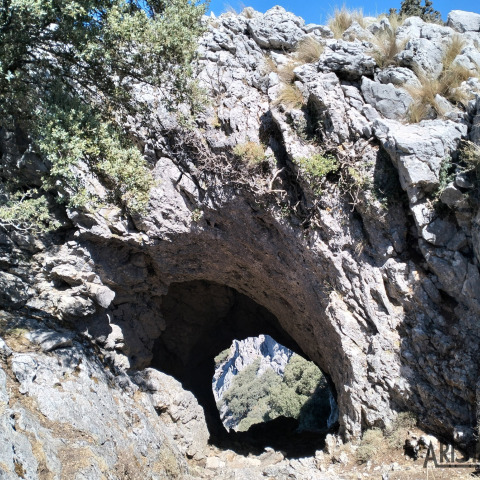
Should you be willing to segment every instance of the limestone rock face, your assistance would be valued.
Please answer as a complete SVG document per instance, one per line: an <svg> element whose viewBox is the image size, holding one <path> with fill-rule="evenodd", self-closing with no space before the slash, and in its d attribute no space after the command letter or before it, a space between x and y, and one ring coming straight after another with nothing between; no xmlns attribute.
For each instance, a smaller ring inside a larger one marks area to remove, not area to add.
<svg viewBox="0 0 480 480"><path fill-rule="evenodd" d="M235 339L226 358L215 368L215 372L212 380L212 388L217 406L222 399L224 394L231 386L236 375L249 365L258 360L259 366L257 375L262 375L267 369L271 369L278 375L283 376L287 364L294 352L276 342L273 338L268 335L260 335L257 337L250 337L240 341ZM221 421L227 430L236 427L236 422L232 420L230 413L226 407L219 410Z"/></svg>
<svg viewBox="0 0 480 480"><path fill-rule="evenodd" d="M246 367L251 364L257 359L260 359L259 370L259 375L269 368L279 375L283 376L285 368L293 352L287 348L277 343L273 338L268 335L261 335L258 337L251 337L241 341L235 340L226 359L216 368L212 383L212 387L216 402L223 397L223 393L230 388L233 378Z"/></svg>
<svg viewBox="0 0 480 480"><path fill-rule="evenodd" d="M476 32L480 32L480 14L458 10L452 10L448 15L447 25L452 28L459 32L465 32L469 31Z"/></svg>
<svg viewBox="0 0 480 480"><path fill-rule="evenodd" d="M51 472L51 477L100 479L113 471L112 478L125 478L132 465L141 465L147 478L190 478L187 462L202 462L198 479L208 463L201 458L208 432L212 438L220 423L211 386L215 356L235 340L264 334L313 360L326 375L337 398L340 437L356 438L368 427L389 425L398 411L411 410L432 433L468 444L475 421L480 332L480 209L474 193L477 179L463 168L461 146L467 138L479 146L479 83L472 78L460 86L473 98L463 110L453 106L444 116L409 125L402 117L411 99L401 88L419 83L415 70L433 78L441 74L443 51L457 31L464 31L465 46L457 61L475 64L474 44L480 40L474 14L453 12L447 26L429 24L411 17L397 31L398 40L408 40L392 66L382 71L376 63L369 40L354 38L356 26L345 40L334 40L329 28L306 24L277 6L266 13L227 14L205 20L207 30L199 45L199 80L212 102L196 119L196 128L185 129L172 114L160 108L148 127L132 118L126 128L135 134L156 179L146 214L129 217L111 205L92 212L57 207L63 229L38 238L2 225L0 233L0 365L0 465L12 479L21 464L27 478L37 478L37 471ZM45 167L40 158L26 155L28 140L17 132L0 131L3 170L32 188ZM312 35L325 47L317 62L293 67L294 103L286 102L281 68L295 60L293 49L305 35ZM243 460L240 478L306 478L316 459L258 467ZM266 158L256 166L232 151L233 146L261 142ZM305 167L312 159L322 163L330 152L335 155L339 168L318 179ZM208 460L209 471L228 479L228 457ZM108 199L106 186L92 176L86 187ZM368 30L373 34L390 26L383 20Z"/></svg>

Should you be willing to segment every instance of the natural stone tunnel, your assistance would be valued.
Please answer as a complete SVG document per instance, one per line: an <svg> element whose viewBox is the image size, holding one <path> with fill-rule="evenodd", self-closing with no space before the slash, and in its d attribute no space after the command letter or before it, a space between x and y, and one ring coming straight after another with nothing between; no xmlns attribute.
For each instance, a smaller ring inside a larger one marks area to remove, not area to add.
<svg viewBox="0 0 480 480"><path fill-rule="evenodd" d="M365 382L359 347L346 335L341 332L341 321L352 321L345 311L333 308L334 299L331 294L335 288L343 289L341 282L331 280L339 272L329 257L328 249L323 252L323 258L315 258L304 239L299 240L298 233L285 222L278 221L253 204L253 199L235 197L229 199L221 208L205 211L202 221L188 230L171 234L168 241L157 241L142 248L132 248L113 241L104 244L87 242L87 247L104 282L117 292L111 310L110 323L121 327L124 339L123 350L129 358L130 367L136 369L152 365L182 380L186 388L194 390L195 380L203 384L212 400L210 387L213 370L213 358L235 338L268 334L284 345L314 361L330 379L338 395L340 431L348 435L359 433L362 423L361 404L355 397L364 388L354 388L355 382ZM361 328L352 324L347 334L361 336L373 329L368 324ZM175 207L176 215L185 210L185 200L181 198ZM220 330L217 326L231 310L233 314ZM215 408L215 422L223 429ZM353 221L348 228L358 229L358 223ZM203 396L199 386L196 395ZM380 421L379 414L371 422ZM363 420L370 420L367 412Z"/></svg>
<svg viewBox="0 0 480 480"><path fill-rule="evenodd" d="M191 391L204 408L207 424L213 440L221 441L226 433L220 419L211 386L211 381L214 370L214 358L216 354L231 345L233 339L242 339L248 337L257 336L261 333L270 335L291 350L304 355L300 348L283 328L272 314L246 296L229 287L206 281L195 281L172 284L162 302L162 314L165 321L165 330L154 344L152 366L175 377L186 389Z"/></svg>
<svg viewBox="0 0 480 480"><path fill-rule="evenodd" d="M394 237L399 252L406 248L405 239L398 234L406 231L407 222L401 204L394 204L387 213L388 220L380 223L366 212L363 217L352 211L347 201L333 191L323 199L322 222L318 230L308 232L260 203L250 194L225 188L205 194L174 164L164 158L159 162L163 179L152 200L155 207L136 226L148 233L141 238L134 236L127 242L113 235L109 229L77 219L81 232L77 239L83 246L77 251L89 257L104 284L115 290L116 296L107 312L110 324L119 327L124 337L117 348L126 358L123 364L133 370L153 365L180 378L207 406L211 378L213 358L235 338L262 333L272 334L276 340L309 358L330 378L336 392L339 411L339 432L347 438L359 435L363 429L388 423L396 411L408 409L418 414L424 425L433 427L446 436L452 436L455 425L470 425L474 378L465 378L462 390L454 388L446 398L441 389L449 390L450 366L443 362L442 376L422 367L440 358L445 339L452 333L431 322L441 314L435 305L426 297L421 283L427 281L420 265L403 257L389 254L386 246ZM427 347L417 342L415 335L431 329L435 341ZM215 328L231 308L232 302L240 308L222 330ZM262 317L262 330L248 323L239 324L240 312L247 318ZM199 319L211 316L210 324L196 321L187 308L195 300L191 312L198 312ZM199 218L192 215L201 196L205 205ZM88 327L94 337L99 316L93 316ZM408 295L418 295L423 303L409 301ZM216 414L210 425L221 426ZM409 281L413 285L411 291L404 286ZM439 413L448 410L447 419ZM206 387L194 386L197 380ZM443 388L433 388L434 382Z"/></svg>

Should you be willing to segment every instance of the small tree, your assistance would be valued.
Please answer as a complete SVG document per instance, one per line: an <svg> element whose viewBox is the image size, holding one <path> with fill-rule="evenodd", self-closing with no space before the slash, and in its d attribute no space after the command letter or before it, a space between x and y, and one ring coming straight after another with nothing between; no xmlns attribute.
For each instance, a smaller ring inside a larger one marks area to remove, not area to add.
<svg viewBox="0 0 480 480"><path fill-rule="evenodd" d="M129 211L137 211L145 207L153 181L140 153L128 140L123 128L126 117L147 110L149 106L138 92L144 89L161 91L159 98L170 107L182 102L193 103L192 64L196 49L196 39L203 30L200 20L206 8L193 0L3 0L0 4L0 127L7 128L19 127L31 135L35 145L50 167L43 190L33 198L22 196L22 202L37 201L48 189L55 195L60 189L67 202L74 205L86 200L75 167L81 159L111 190L113 198ZM21 187L15 186L2 192L7 200L0 212L6 214ZM24 219L21 224L27 228L29 222ZM0 180L9 181L5 176Z"/></svg>
<svg viewBox="0 0 480 480"><path fill-rule="evenodd" d="M409 17L412 16L418 16L425 21L434 22L440 22L442 21L440 12L433 9L432 2L431 0L424 0L424 5L421 6L422 0L402 0L400 11L398 13L401 16ZM397 10L395 9L390 9L389 14L397 14Z"/></svg>

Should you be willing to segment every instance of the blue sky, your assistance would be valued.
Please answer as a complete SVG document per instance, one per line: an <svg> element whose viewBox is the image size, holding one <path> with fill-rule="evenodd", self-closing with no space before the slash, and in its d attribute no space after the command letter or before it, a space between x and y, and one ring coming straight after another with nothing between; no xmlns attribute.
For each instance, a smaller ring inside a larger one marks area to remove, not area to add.
<svg viewBox="0 0 480 480"><path fill-rule="evenodd" d="M217 15L226 11L230 6L239 11L245 6L250 6L259 11L264 12L273 6L280 5L299 16L303 17L307 23L325 23L336 6L341 7L344 3L347 8L354 9L362 8L365 15L374 15L385 12L388 12L389 8L399 8L402 0L348 0L344 2L341 0L337 3L328 1L324 2L307 0L255 0L247 1L231 0L227 1L223 0L211 0L210 5L210 11L212 11ZM441 12L443 20L446 20L449 11L454 9L463 10L480 13L480 2L477 0L456 0L455 2L444 0L433 0L433 7Z"/></svg>

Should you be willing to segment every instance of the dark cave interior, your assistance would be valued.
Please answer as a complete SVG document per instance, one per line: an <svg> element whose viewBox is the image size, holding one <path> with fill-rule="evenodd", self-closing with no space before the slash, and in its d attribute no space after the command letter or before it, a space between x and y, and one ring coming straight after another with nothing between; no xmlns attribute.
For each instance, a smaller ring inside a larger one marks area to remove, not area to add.
<svg viewBox="0 0 480 480"><path fill-rule="evenodd" d="M263 451L267 446L284 451L287 455L292 457L305 455L321 448L326 432L310 432L296 433L296 420L280 417L272 421L252 426L247 432L227 432L221 421L212 390L212 377L215 370L214 357L230 346L233 340L257 336L261 334L269 335L284 346L308 359L300 347L282 327L275 316L266 309L249 298L230 287L207 281L192 281L171 284L167 294L163 297L162 312L166 325L165 331L155 342L151 366L172 376L182 383L183 387L193 393L204 410L211 443L221 448L230 448L243 453ZM333 393L335 396L333 384L326 376Z"/></svg>

